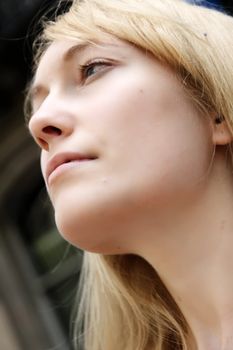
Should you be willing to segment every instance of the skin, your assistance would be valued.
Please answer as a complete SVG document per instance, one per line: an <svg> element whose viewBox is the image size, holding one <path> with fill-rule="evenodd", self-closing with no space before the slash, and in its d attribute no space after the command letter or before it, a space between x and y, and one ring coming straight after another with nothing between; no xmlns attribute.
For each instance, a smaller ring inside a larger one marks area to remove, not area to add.
<svg viewBox="0 0 233 350"><path fill-rule="evenodd" d="M158 62L150 55L131 45L111 37L98 46L90 46L71 55L64 61L63 56L76 43L72 41L59 41L52 43L43 56L36 71L33 104L34 111L29 124L30 133L41 148L41 166L47 189L54 208L56 224L63 237L74 245L88 251L104 254L120 254L133 253L142 256L156 269L176 300L187 320L193 333L190 349L232 349L231 335L233 330L230 325L233 317L233 303L232 299L233 283L232 271L233 261L231 250L233 221L232 217L233 203L232 178L231 170L226 164L225 145L231 141L231 135L225 123L216 124L214 113L204 116L197 110L172 71ZM47 181L45 174L48 161L57 153L70 151L95 155L97 159L80 164ZM89 69L88 76L82 76L79 66L98 59L106 61Z"/></svg>

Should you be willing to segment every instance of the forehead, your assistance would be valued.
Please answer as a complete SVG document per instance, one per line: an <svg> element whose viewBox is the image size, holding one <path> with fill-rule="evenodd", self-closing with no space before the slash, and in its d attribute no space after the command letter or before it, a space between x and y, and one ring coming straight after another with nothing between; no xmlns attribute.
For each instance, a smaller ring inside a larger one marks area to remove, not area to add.
<svg viewBox="0 0 233 350"><path fill-rule="evenodd" d="M36 80L40 78L40 75L44 72L47 77L49 76L49 71L50 73L51 66L55 68L58 64L59 63L68 61L70 56L69 53L73 51L72 48L80 48L81 51L86 45L87 47L87 43L83 43L77 44L77 42L70 40L65 40L63 41L56 41L52 42L42 55L35 73L34 81L38 81Z"/></svg>

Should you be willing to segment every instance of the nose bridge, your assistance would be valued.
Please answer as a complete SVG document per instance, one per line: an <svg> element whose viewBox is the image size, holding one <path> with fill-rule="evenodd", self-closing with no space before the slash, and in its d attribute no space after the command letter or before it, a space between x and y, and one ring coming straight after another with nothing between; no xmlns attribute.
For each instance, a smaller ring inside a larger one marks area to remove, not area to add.
<svg viewBox="0 0 233 350"><path fill-rule="evenodd" d="M68 98L62 94L58 89L57 91L53 90L44 100L38 109L34 114L29 122L29 129L32 135L41 148L48 150L50 144L59 138L67 136L71 134L74 128L74 116L71 110L71 105L68 101Z"/></svg>

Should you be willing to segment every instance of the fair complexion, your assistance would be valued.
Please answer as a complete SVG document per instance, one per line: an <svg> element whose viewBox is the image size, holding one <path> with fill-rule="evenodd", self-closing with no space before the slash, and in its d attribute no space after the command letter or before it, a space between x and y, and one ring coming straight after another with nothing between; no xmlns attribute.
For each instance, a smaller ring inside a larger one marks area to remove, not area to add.
<svg viewBox="0 0 233 350"><path fill-rule="evenodd" d="M233 318L233 279L232 275L233 259L231 249L233 242L233 194L231 169L226 166L225 145L231 141L231 136L225 122L216 124L214 113L203 116L196 108L171 70L137 48L113 37L99 45L90 45L80 48L73 48L77 43L70 41L59 41L52 43L42 57L37 70L32 91L33 101L33 114L29 123L30 132L41 149L41 166L47 189L54 208L57 227L65 239L84 250L105 254L122 254L133 253L144 257L158 272L184 314L191 328L194 340L191 346L195 349L232 350ZM46 170L50 160L60 152L78 152L93 159L77 162L46 177ZM81 70L80 65L91 65Z"/></svg>

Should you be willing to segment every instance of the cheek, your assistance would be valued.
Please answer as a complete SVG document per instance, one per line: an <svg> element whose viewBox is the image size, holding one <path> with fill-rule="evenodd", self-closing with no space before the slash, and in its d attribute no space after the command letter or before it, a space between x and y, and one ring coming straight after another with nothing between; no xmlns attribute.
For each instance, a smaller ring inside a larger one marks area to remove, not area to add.
<svg viewBox="0 0 233 350"><path fill-rule="evenodd" d="M182 193L187 196L195 193L206 176L211 160L213 149L211 138L211 132L208 122L200 119L199 115L189 103L181 99L172 96L164 98L158 92L153 94L142 87L125 93L120 106L113 103L107 109L112 112L107 115L105 124L108 149L113 177L117 177L120 185L131 188L138 200L144 199L148 202L149 198L157 199L160 204L164 201L172 203L173 199L178 202L181 197ZM117 92L115 96L117 101Z"/></svg>

